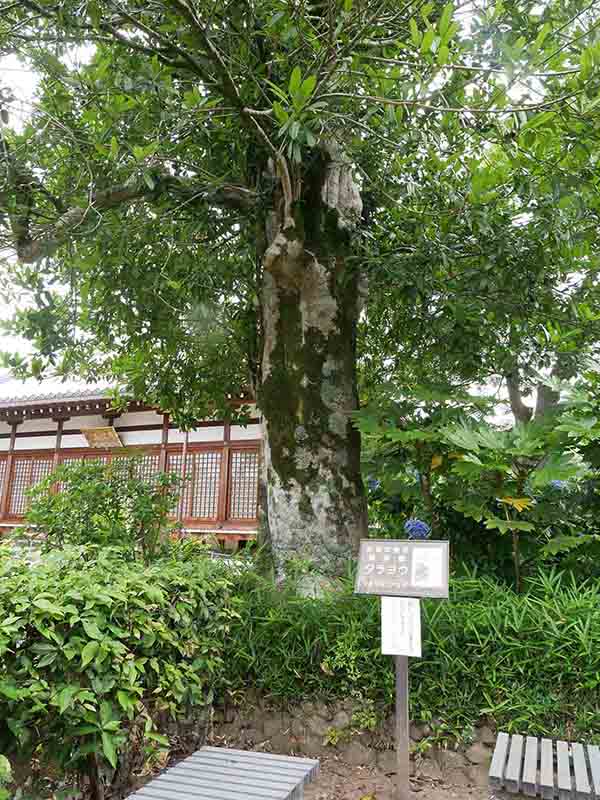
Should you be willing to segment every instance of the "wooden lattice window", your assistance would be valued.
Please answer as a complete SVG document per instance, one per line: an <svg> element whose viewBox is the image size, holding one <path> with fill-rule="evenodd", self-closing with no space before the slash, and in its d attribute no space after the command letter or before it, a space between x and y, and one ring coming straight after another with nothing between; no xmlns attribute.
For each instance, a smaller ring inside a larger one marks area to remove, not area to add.
<svg viewBox="0 0 600 800"><path fill-rule="evenodd" d="M258 494L258 481L259 453L254 450L231 451L231 458L230 467L231 471L230 488L229 515L230 519L253 519L257 518Z"/></svg>
<svg viewBox="0 0 600 800"><path fill-rule="evenodd" d="M216 519L217 515L219 498L219 485L222 455L222 451L202 451L188 454L187 474L190 475L191 509L188 505L190 517L202 519Z"/></svg>
<svg viewBox="0 0 600 800"><path fill-rule="evenodd" d="M68 467L83 463L83 458L76 456L68 456L66 457L61 457L60 459L59 466L68 466ZM57 490L60 492L64 490L65 486L64 482L60 481L57 485Z"/></svg>
<svg viewBox="0 0 600 800"><path fill-rule="evenodd" d="M26 490L35 485L49 475L53 468L53 458L40 458L32 457L22 458L16 457L13 466L9 510L9 514L17 516L24 514L29 504L29 499L26 495Z"/></svg>
<svg viewBox="0 0 600 800"><path fill-rule="evenodd" d="M6 477L6 470L7 462L6 458L0 458L0 497L2 497L3 490L4 486L4 481Z"/></svg>
<svg viewBox="0 0 600 800"><path fill-rule="evenodd" d="M159 454L146 454L136 460L136 471L138 479L151 483L155 483L157 479L160 467Z"/></svg>
<svg viewBox="0 0 600 800"><path fill-rule="evenodd" d="M61 458L60 463L62 465L70 466L81 463L82 459L81 457L65 457Z"/></svg>
<svg viewBox="0 0 600 800"><path fill-rule="evenodd" d="M109 455L104 454L91 453L93 454L86 454L83 459L88 462L93 462L105 464L109 463Z"/></svg>

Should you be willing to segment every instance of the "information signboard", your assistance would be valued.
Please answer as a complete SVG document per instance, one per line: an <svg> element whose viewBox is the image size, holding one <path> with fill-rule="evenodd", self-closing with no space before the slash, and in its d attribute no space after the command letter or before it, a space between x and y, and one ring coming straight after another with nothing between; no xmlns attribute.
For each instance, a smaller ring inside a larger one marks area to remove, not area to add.
<svg viewBox="0 0 600 800"><path fill-rule="evenodd" d="M414 796L410 788L409 747L408 656L421 657L420 598L447 598L449 579L449 546L447 541L417 540L389 540L361 540L355 588L355 594L381 595L382 653L394 655L396 678L396 771L394 800L413 800Z"/></svg>
<svg viewBox="0 0 600 800"><path fill-rule="evenodd" d="M356 594L373 594L383 596L448 598L449 551L447 541L361 540L355 590Z"/></svg>

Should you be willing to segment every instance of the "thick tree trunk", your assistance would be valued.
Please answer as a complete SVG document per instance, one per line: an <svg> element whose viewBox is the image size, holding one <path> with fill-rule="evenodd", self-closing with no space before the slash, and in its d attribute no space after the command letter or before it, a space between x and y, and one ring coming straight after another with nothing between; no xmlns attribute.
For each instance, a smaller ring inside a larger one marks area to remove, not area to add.
<svg viewBox="0 0 600 800"><path fill-rule="evenodd" d="M366 503L360 471L360 438L350 416L358 407L356 383L356 328L361 306L361 274L350 257L352 229L360 215L360 197L348 165L324 155L303 180L302 190L286 210L275 210L267 224L267 247L263 261L262 314L263 334L262 377L258 400L265 420L264 459L268 533L277 570L281 575L289 558L308 559L321 574L339 575L366 530Z"/></svg>

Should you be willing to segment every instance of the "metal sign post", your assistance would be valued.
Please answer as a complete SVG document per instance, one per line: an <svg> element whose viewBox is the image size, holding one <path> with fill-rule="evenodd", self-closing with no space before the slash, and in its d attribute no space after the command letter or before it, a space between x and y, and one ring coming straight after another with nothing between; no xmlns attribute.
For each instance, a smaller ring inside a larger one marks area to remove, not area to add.
<svg viewBox="0 0 600 800"><path fill-rule="evenodd" d="M395 800L412 800L413 796L410 786L410 767L408 657L421 657L420 597L448 598L449 548L448 541L361 540L355 594L373 594L381 596L381 638L382 653L393 655L395 663L396 701L396 777Z"/></svg>

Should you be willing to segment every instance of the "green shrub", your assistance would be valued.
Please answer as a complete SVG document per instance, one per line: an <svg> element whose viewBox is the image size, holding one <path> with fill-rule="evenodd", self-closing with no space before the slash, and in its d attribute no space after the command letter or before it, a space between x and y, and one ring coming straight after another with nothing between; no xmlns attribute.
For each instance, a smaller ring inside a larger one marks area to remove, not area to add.
<svg viewBox="0 0 600 800"><path fill-rule="evenodd" d="M105 773L116 788L127 782L130 772L146 760L146 748L168 743L159 733L168 729L169 721L201 715L222 677L224 640L234 611L230 596L230 581L223 566L204 557L193 557L188 547L180 558L175 546L173 556L148 566L122 559L119 550L79 547L47 554L42 563L32 568L10 557L0 561L0 752L19 754L22 759L34 756L62 772L90 775L92 789Z"/></svg>
<svg viewBox="0 0 600 800"><path fill-rule="evenodd" d="M46 549L83 544L114 545L128 550L132 556L139 552L147 562L160 554L174 526L168 519L176 502L181 481L179 477L170 473L157 473L150 481L140 477L140 460L124 456L109 463L93 462L59 466L50 476L30 490L30 508L26 515L27 522L38 527L46 536Z"/></svg>
<svg viewBox="0 0 600 800"><path fill-rule="evenodd" d="M0 800L9 800L10 795L9 791L6 787L10 784L12 777L11 765L6 757L0 754Z"/></svg>
<svg viewBox="0 0 600 800"><path fill-rule="evenodd" d="M588 739L600 728L600 585L592 583L576 586L560 574L538 575L520 597L505 586L487 579L463 578L452 581L450 601L423 601L422 606L423 632L423 658L410 660L411 686L411 710L414 720L439 720L438 730L460 736L485 715L507 730L549 735L575 733ZM234 623L228 645L228 676L235 688L253 685L284 701L315 695L332 698L356 697L375 701L384 715L392 709L394 688L393 659L380 653L380 611L378 598L353 597L350 589L318 600L299 597L291 591L277 589L250 573L244 579L241 615Z"/></svg>

